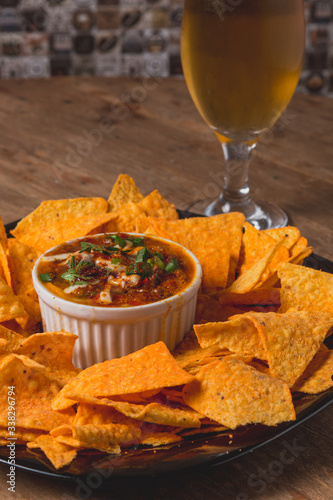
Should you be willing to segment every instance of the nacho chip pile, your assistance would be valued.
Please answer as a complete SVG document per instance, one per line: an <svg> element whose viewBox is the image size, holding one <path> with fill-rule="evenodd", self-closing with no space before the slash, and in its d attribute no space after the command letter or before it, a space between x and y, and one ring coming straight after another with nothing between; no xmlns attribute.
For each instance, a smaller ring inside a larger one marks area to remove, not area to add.
<svg viewBox="0 0 333 500"><path fill-rule="evenodd" d="M15 387L16 418L15 435L18 444L26 445L30 453L40 458L42 453L55 470L68 467L78 454L94 449L116 456L129 448L169 446L194 436L214 432L235 433L239 427L257 424L271 426L296 419L294 403L298 393L316 394L332 388L333 354L323 343L333 330L333 275L299 265L313 250L296 227L259 231L244 221L244 216L238 213L224 214L212 217L193 217L179 220L175 207L156 190L144 197L128 175L120 175L107 201L99 197L45 201L36 210L20 221L9 239L0 218L0 401L0 444L6 446L9 436L7 414L8 387ZM67 332L42 332L40 311L31 276L33 265L41 253L63 241L106 231L135 231L167 238L186 246L198 257L203 269L203 281L197 304L195 325L174 352L170 353L162 341L122 358L109 360L80 371L72 365L72 354L76 336Z"/></svg>
<svg viewBox="0 0 333 500"><path fill-rule="evenodd" d="M259 231L244 221L244 216L238 212L210 217L192 217L180 220L174 205L170 203L156 190L144 197L128 175L120 175L113 188L108 200L98 197L43 201L35 210L20 221L12 232L13 238L8 239L3 223L0 218L0 323L24 335L41 331L41 318L37 295L32 284L31 271L38 256L61 242L101 232L139 232L167 238L184 245L198 257L203 269L202 291L208 308L201 308L201 319L210 319L209 314L214 310L214 315L220 314L217 307L208 306L208 301L214 300L221 303L223 312L226 306L277 305L280 300L280 292L278 271L284 263L302 263L303 259L312 252L305 238L301 236L297 228L291 227L273 230Z"/></svg>
<svg viewBox="0 0 333 500"><path fill-rule="evenodd" d="M235 349L225 348L223 338L234 318L225 322L195 325L196 335L191 331L174 353L170 353L163 342L150 345L132 354L94 365L82 371L74 369L71 359L75 336L65 332L42 333L25 338L2 327L0 337L3 341L0 362L0 398L4 409L0 416L0 444L5 445L9 436L7 426L7 408L8 386L14 386L17 416L15 434L18 444L26 444L31 453L43 452L55 469L67 467L81 451L96 450L116 456L130 447L154 447L179 443L190 436L214 432L232 432L239 427L251 424L273 426L296 418L292 395L295 390L312 393L328 389L332 385L333 353L323 346L322 341L332 325L325 317L293 310L289 313L253 313L247 316L248 324L252 323L252 335L257 337L258 349L243 347L241 338L233 344ZM219 332L208 340L204 327L209 329L218 324ZM247 328L241 329L241 334L231 327L229 336L248 336ZM290 332L295 332L304 319L305 324L295 337ZM274 328L274 324L281 327L280 333ZM289 326L289 315L293 320ZM282 340L278 347L279 336Z"/></svg>

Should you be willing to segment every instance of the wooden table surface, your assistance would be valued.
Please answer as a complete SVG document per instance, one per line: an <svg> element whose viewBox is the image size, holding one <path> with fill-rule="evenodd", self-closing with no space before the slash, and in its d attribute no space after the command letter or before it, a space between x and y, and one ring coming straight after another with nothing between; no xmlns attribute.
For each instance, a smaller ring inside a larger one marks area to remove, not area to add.
<svg viewBox="0 0 333 500"><path fill-rule="evenodd" d="M85 196L107 197L119 173L127 173L133 177L144 195L156 188L180 209L191 209L199 213L217 195L223 170L222 152L215 136L203 122L193 105L183 81L179 80L80 78L59 78L42 81L0 81L0 120L2 127L0 138L0 215L5 223L21 218L38 206L41 200ZM245 456L221 466L196 468L153 477L111 478L98 488L92 483L74 483L42 477L25 471L17 471L15 495L7 490L8 467L0 466L0 491L2 499L117 499L199 500L232 499L319 500L332 498L333 485L332 468L333 407L331 406L288 434ZM326 98L297 94L283 117L272 132L266 133L259 144L249 172L253 197L277 203L288 212L291 224L295 224L320 256L333 260L333 101Z"/></svg>

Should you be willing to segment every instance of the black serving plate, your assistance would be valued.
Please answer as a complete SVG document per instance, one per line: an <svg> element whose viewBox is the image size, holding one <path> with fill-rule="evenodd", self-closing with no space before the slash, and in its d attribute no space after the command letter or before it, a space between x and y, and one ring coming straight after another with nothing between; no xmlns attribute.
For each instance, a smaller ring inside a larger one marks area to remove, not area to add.
<svg viewBox="0 0 333 500"><path fill-rule="evenodd" d="M153 448L144 447L140 446L125 450L117 456L90 450L80 451L77 457L64 471L58 472L54 469L43 453L35 450L33 454L27 451L25 446L16 446L16 467L41 475L63 479L74 480L81 476L97 470L105 477L145 475L174 471L179 469L208 463L213 465L221 464L237 458L258 448L287 433L329 406L333 401L333 389L316 395L305 395L300 393L293 396L297 417L295 421L280 424L274 427L268 427L261 425L251 425L240 427L233 431L198 435L194 437L185 437L181 443ZM317 255L313 254L304 260L305 266L333 274L333 262ZM7 464L5 448L0 448L0 463ZM188 212L180 212L180 218L196 215ZM15 227L17 221L5 226L8 232ZM327 340L327 347L333 348L333 336Z"/></svg>

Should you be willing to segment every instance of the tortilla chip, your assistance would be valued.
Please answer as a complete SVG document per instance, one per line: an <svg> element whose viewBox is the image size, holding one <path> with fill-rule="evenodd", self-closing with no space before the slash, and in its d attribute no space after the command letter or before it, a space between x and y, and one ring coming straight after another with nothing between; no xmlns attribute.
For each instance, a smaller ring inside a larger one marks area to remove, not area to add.
<svg viewBox="0 0 333 500"><path fill-rule="evenodd" d="M226 291L222 291L219 296L219 300L220 304L227 305L261 305L276 304L280 304L280 290L277 288L255 288L250 291L246 293L238 294L240 293L231 293Z"/></svg>
<svg viewBox="0 0 333 500"><path fill-rule="evenodd" d="M11 287L11 277L8 264L7 255L8 240L7 236L6 229L0 216L0 277L6 280L7 284Z"/></svg>
<svg viewBox="0 0 333 500"><path fill-rule="evenodd" d="M307 247L308 243L307 239L303 237L300 237L296 243L294 244L290 250L290 256L293 257L297 256L300 252L304 251Z"/></svg>
<svg viewBox="0 0 333 500"><path fill-rule="evenodd" d="M173 386L181 385L188 382L193 377L180 368L163 342L158 342L124 357L106 361L89 367L81 372L76 379L68 383L61 391L61 396L72 400L85 402L86 398L97 397L109 397L117 395L122 395ZM56 399L53 404L54 409L60 408Z"/></svg>
<svg viewBox="0 0 333 500"><path fill-rule="evenodd" d="M141 433L141 429L126 425L109 423L111 424L99 425L94 425L90 424L84 425L75 425L65 426L65 436L68 435L68 428L70 429L71 437L83 444L87 448L92 448L107 452L113 452L115 445L129 446L134 444L138 444ZM50 433L55 439L59 440L59 433L57 429L55 429Z"/></svg>
<svg viewBox="0 0 333 500"><path fill-rule="evenodd" d="M43 201L36 209L18 223L12 234L16 237L23 232L29 232L38 226L53 225L56 220L65 220L80 217L80 216L85 217L101 215L106 213L108 207L107 203L103 198L97 197L83 197L81 198Z"/></svg>
<svg viewBox="0 0 333 500"><path fill-rule="evenodd" d="M169 444L173 444L179 442L183 440L182 437L176 434L168 433L154 432L156 433L147 433L143 434L140 440L140 444L155 447L162 446Z"/></svg>
<svg viewBox="0 0 333 500"><path fill-rule="evenodd" d="M91 229L89 231L86 235L95 235L110 232L117 232L117 225L118 215L113 213L111 214L102 214L106 216L106 217L102 217L98 224L96 225ZM111 218L107 217L108 215L112 215L112 217Z"/></svg>
<svg viewBox="0 0 333 500"><path fill-rule="evenodd" d="M75 405L77 401L66 398L62 391L60 391L56 396L52 402L52 407L53 409L61 411L70 408Z"/></svg>
<svg viewBox="0 0 333 500"><path fill-rule="evenodd" d="M16 351L16 350L25 339L25 337L24 336L17 333L4 327L4 326L0 325L0 339L5 341L0 349L0 353L11 353Z"/></svg>
<svg viewBox="0 0 333 500"><path fill-rule="evenodd" d="M29 317L23 306L19 300L14 294L12 290L4 280L0 278L0 323L14 319L23 329L25 327L28 321Z"/></svg>
<svg viewBox="0 0 333 500"><path fill-rule="evenodd" d="M237 278L227 290L227 293L245 293L251 291L259 282L263 277L265 272L272 261L274 257L283 244L282 238L265 256L258 261L251 267L245 271L242 275Z"/></svg>
<svg viewBox="0 0 333 500"><path fill-rule="evenodd" d="M25 243L30 244L24 239L25 235L31 232L39 231L42 232L43 228L55 225L56 221L65 220L81 217L89 217L104 214L107 212L108 206L107 202L102 198L75 198L77 199L50 200L42 202L37 209L21 220L13 231L11 231L14 237Z"/></svg>
<svg viewBox="0 0 333 500"><path fill-rule="evenodd" d="M139 217L145 217L145 213L142 208L139 207L139 205L132 202L130 202L121 207L116 223L117 229L115 230L122 232L132 232L135 230L136 220ZM108 231L106 232L110 231L107 225Z"/></svg>
<svg viewBox="0 0 333 500"><path fill-rule="evenodd" d="M260 360L256 359L252 359L249 363L246 362L246 364L248 364L257 370L258 371L266 374L270 376L271 376L271 374L269 368L266 363Z"/></svg>
<svg viewBox="0 0 333 500"><path fill-rule="evenodd" d="M140 440L140 444L145 444L154 446L176 442L179 440L173 439L174 433L168 432L167 434L162 430L167 428L161 425L149 423L127 417L110 406L100 405L101 404L93 405L80 403L77 410L77 414L73 425L84 425L88 424L99 425L103 425L111 423L125 424L129 426L142 431L142 434ZM55 429L51 434L59 436L68 432L68 426L66 426L67 430ZM187 413L192 412L191 414L200 415L196 412L187 408ZM183 401L181 392L179 392L182 403Z"/></svg>
<svg viewBox="0 0 333 500"><path fill-rule="evenodd" d="M259 231L249 223L245 221L239 260L237 266L239 275L240 275L253 266L257 262L268 254L276 245L276 240L268 235L266 231ZM280 247L271 263L272 267L275 267L276 263L278 263L289 258L289 253L285 247ZM282 234L280 240L284 238Z"/></svg>
<svg viewBox="0 0 333 500"><path fill-rule="evenodd" d="M119 444L125 446L137 444L141 434L141 430L131 426L119 424L109 424L97 426L91 425L82 425L84 426L76 425L72 427L73 437L78 440L89 445L93 448L101 449L107 451L110 449L110 444L112 445Z"/></svg>
<svg viewBox="0 0 333 500"><path fill-rule="evenodd" d="M198 325L194 325L194 329L200 345L203 349L212 346L217 346L222 349L229 349L229 351L243 355L248 355L261 359L265 359L266 353L257 329L251 318L244 314L232 316L227 322L209 323Z"/></svg>
<svg viewBox="0 0 333 500"><path fill-rule="evenodd" d="M4 248L5 252L7 251L7 247L8 241L6 229L2 220L0 216L0 245Z"/></svg>
<svg viewBox="0 0 333 500"><path fill-rule="evenodd" d="M281 265L288 262L289 260L289 252L287 248L286 248L282 245L277 252L268 266L266 270L265 270L256 286L257 287L261 287L265 282L267 288L267 284L269 279L277 270Z"/></svg>
<svg viewBox="0 0 333 500"><path fill-rule="evenodd" d="M266 275L265 279L259 281L253 290L272 289L280 289L279 282L279 278L276 269L273 273L268 276Z"/></svg>
<svg viewBox="0 0 333 500"><path fill-rule="evenodd" d="M293 392L297 391L312 394L316 394L329 389L333 386L333 350L322 350L317 353L304 372L291 389Z"/></svg>
<svg viewBox="0 0 333 500"><path fill-rule="evenodd" d="M27 429L21 428L15 426L15 431L12 431L8 430L8 427L0 427L0 436L1 438L5 438L9 440L14 438L19 441L27 443L29 441L35 441L39 436L44 435L45 435L45 432L43 431L31 429ZM7 443L5 444L8 444L8 440Z"/></svg>
<svg viewBox="0 0 333 500"><path fill-rule="evenodd" d="M197 300L196 312L195 319L195 323L208 322L226 321L230 317L240 312L235 307L226 307L220 304L217 300L210 296L202 294L199 294Z"/></svg>
<svg viewBox="0 0 333 500"><path fill-rule="evenodd" d="M333 319L328 317L324 314L292 311L282 314L271 312L256 312L252 311L232 318L228 322L197 325L193 326L201 346L206 348L210 345L226 348L240 355L249 355L268 362L271 375L282 380L290 386L297 380L316 353L333 323Z"/></svg>
<svg viewBox="0 0 333 500"><path fill-rule="evenodd" d="M106 401L104 399L100 401L114 406L114 408L130 418L157 424L177 427L194 428L200 427L200 419L191 412L176 408L174 408L154 402L150 403L146 406L120 402Z"/></svg>
<svg viewBox="0 0 333 500"><path fill-rule="evenodd" d="M78 403L76 416L73 422L73 425L84 425L88 424L97 425L103 425L111 423L124 424L138 428L141 428L142 422L137 420L132 419L126 416L115 409L114 406L105 404L98 404L102 401L95 397L97 404L82 403Z"/></svg>
<svg viewBox="0 0 333 500"><path fill-rule="evenodd" d="M151 226L149 226L146 230L142 231L138 229L142 220L145 219L141 216L136 219L135 233L136 232L142 232L147 235L154 236L160 236L155 229Z"/></svg>
<svg viewBox="0 0 333 500"><path fill-rule="evenodd" d="M176 220L179 218L178 213L174 205L168 202L160 193L157 189L151 193L141 200L138 205L144 212L146 216L151 217L160 217L169 220Z"/></svg>
<svg viewBox="0 0 333 500"><path fill-rule="evenodd" d="M122 206L130 202L136 203L140 202L143 198L143 196L140 192L133 179L129 176L125 174L120 174L115 184L114 185L108 200L109 209L107 210L110 212L119 212Z"/></svg>
<svg viewBox="0 0 333 500"><path fill-rule="evenodd" d="M1 262L1 258L0 261L0 278L4 280L5 282L6 280L3 267Z"/></svg>
<svg viewBox="0 0 333 500"><path fill-rule="evenodd" d="M90 403L79 403L79 409L83 404L85 408L93 407L95 412L99 412L99 407L104 406L113 409L122 414L130 419L126 423L132 423L136 420L176 427L200 427L200 419L192 411L188 411L182 408L173 408L164 404L152 401L145 405L129 403L130 402L109 399L105 398L84 398ZM116 419L113 414L103 413L103 417L109 416L107 420L102 422L98 421L98 424L111 423L118 423L120 419ZM82 423L82 416L80 410L80 416L77 416L73 424ZM96 423L96 419L92 422L90 416L88 423ZM84 423L87 423L85 419Z"/></svg>
<svg viewBox="0 0 333 500"><path fill-rule="evenodd" d="M295 227L291 226L287 226L282 228L274 228L261 231L266 235L270 236L272 238L277 242L282 238L284 238L283 246L290 250L300 239L300 231Z"/></svg>
<svg viewBox="0 0 333 500"><path fill-rule="evenodd" d="M57 220L47 225L42 226L20 235L18 239L23 243L30 246L39 251L44 252L57 245L63 242L88 235L97 228L117 218L117 215L109 213L104 213L96 215L75 217Z"/></svg>
<svg viewBox="0 0 333 500"><path fill-rule="evenodd" d="M333 323L333 318L329 318L321 313L312 313L291 310L283 314L271 312L265 313L252 312L245 315L253 321L261 338L266 354L262 359L267 359L271 375L283 381L291 388L304 371L319 349L326 335Z"/></svg>
<svg viewBox="0 0 333 500"><path fill-rule="evenodd" d="M62 368L70 370L75 369L72 361L74 344L77 338L77 335L63 331L59 332L48 332L38 333L26 338L22 339L19 346L15 351L18 354L22 354L45 366L45 367Z"/></svg>
<svg viewBox="0 0 333 500"><path fill-rule="evenodd" d="M235 274L236 264L238 260L242 235L242 230L244 219L243 214L235 212L229 214L225 214L209 217L196 217L174 221L169 221L162 219L148 217L146 220L147 227L152 226L158 234L158 235L172 240L184 246L194 253L199 260L203 270L203 288L207 289L224 288L228 283L233 281Z"/></svg>
<svg viewBox="0 0 333 500"><path fill-rule="evenodd" d="M34 443L28 443L28 448L36 448L36 445L41 449L52 464L56 470L64 467L69 464L75 459L77 455L77 451L73 448L67 445L60 443L54 438L48 435L45 435L38 437Z"/></svg>
<svg viewBox="0 0 333 500"><path fill-rule="evenodd" d="M181 389L178 390L173 388L165 388L167 389L162 389L159 394L162 394L166 397L167 405L168 403L171 407L173 403L174 402L178 403L182 405L184 404Z"/></svg>
<svg viewBox="0 0 333 500"><path fill-rule="evenodd" d="M279 312L285 312L292 307L298 310L319 311L324 312L333 317L333 275L328 273L288 263L281 267L278 271L278 275L281 281L281 291L280 295L281 305Z"/></svg>
<svg viewBox="0 0 333 500"><path fill-rule="evenodd" d="M300 238L299 243L300 241L300 245L297 249L298 243L295 246L295 253L291 255L287 261L279 263L282 264L286 263L291 263L295 264L302 265L304 259L310 255L311 255L313 251L313 247L303 247L301 240L304 238ZM262 279L258 283L255 288L270 288L278 286L279 278L278 274L279 264L272 274L268 275L263 275Z"/></svg>
<svg viewBox="0 0 333 500"><path fill-rule="evenodd" d="M178 214L174 205L171 204L156 190L144 198L138 203L128 202L120 208L119 215L117 221L117 231L131 232L136 231L137 233L136 224L138 218L142 219L148 216L161 217L172 220L178 219Z"/></svg>
<svg viewBox="0 0 333 500"><path fill-rule="evenodd" d="M64 436L60 435L56 438L55 438L57 442L71 447L78 450L86 448L90 448L90 446L87 446L87 444L75 439L70 435L68 436Z"/></svg>
<svg viewBox="0 0 333 500"><path fill-rule="evenodd" d="M57 382L62 387L79 374L81 370L75 368L72 362L73 350L77 336L71 333L65 332L46 332L32 335L20 342L20 345L13 351L18 354L22 354L42 365L46 367L46 372L49 377Z"/></svg>
<svg viewBox="0 0 333 500"><path fill-rule="evenodd" d="M185 370L190 374L194 376L198 374L203 367L204 366L216 361L222 357L220 356L214 356L210 357L207 357L202 359L198 362L192 365L188 365ZM229 350L225 353L226 355L231 354Z"/></svg>
<svg viewBox="0 0 333 500"><path fill-rule="evenodd" d="M77 336L72 333L62 332L54 332L38 333L31 335L27 338L0 325L0 342L0 354L7 353L13 353L26 356L41 365L45 366L47 375L53 380L57 381L61 387L79 374L81 370L75 368L72 362L74 344Z"/></svg>
<svg viewBox="0 0 333 500"><path fill-rule="evenodd" d="M33 248L28 246L12 237L8 242L9 265L12 278L12 287L14 292L35 324L41 322L41 315L37 293L35 291L32 280L32 270L36 261L40 254Z"/></svg>
<svg viewBox="0 0 333 500"><path fill-rule="evenodd" d="M290 392L285 383L257 371L234 357L227 356L220 360L205 366L196 377L194 381L184 387L183 394L185 402L191 407L210 418L234 430L239 426L254 423L259 423L271 426L286 421L295 420L295 413Z"/></svg>
<svg viewBox="0 0 333 500"><path fill-rule="evenodd" d="M5 439L0 438L0 446L3 447L8 445L8 441ZM14 443L18 446L19 445L24 445L26 441L18 440Z"/></svg>
<svg viewBox="0 0 333 500"><path fill-rule="evenodd" d="M140 233L146 234L150 234L154 236L159 236L167 239L171 239L168 233L164 231L163 231L157 224L155 228L155 223L157 222L157 218L155 217L148 217L145 215L139 215L135 220L135 232Z"/></svg>
<svg viewBox="0 0 333 500"><path fill-rule="evenodd" d="M146 404L155 396L160 393L160 389L156 389L154 390L142 391L142 392L117 396L112 397L112 399L117 400L124 401L132 403L142 403Z"/></svg>
<svg viewBox="0 0 333 500"><path fill-rule="evenodd" d="M208 347L204 349L199 345L197 338L193 330L190 333L186 335L184 339L172 353L180 367L186 370L189 368L193 370L195 366L204 364L207 357L210 362L212 357L224 355L230 352L226 349L219 348L216 344Z"/></svg>
<svg viewBox="0 0 333 500"><path fill-rule="evenodd" d="M290 263L299 264L297 265L302 265L304 259L313 253L314 249L313 247L306 247L306 248L302 250L298 250L288 261Z"/></svg>
<svg viewBox="0 0 333 500"><path fill-rule="evenodd" d="M82 449L93 449L93 445L91 443L87 443L74 438L71 436L61 436L61 435L56 438L57 442L64 444L73 448L76 448L78 451ZM112 455L119 454L121 453L121 449L119 445L112 445L110 444L107 449L103 448L102 447L99 451L103 452L107 452L109 456Z"/></svg>
<svg viewBox="0 0 333 500"><path fill-rule="evenodd" d="M8 259L4 248L0 243L0 263L3 277L4 277L9 287L12 287L12 283L11 276L9 268Z"/></svg>
<svg viewBox="0 0 333 500"><path fill-rule="evenodd" d="M24 356L13 354L4 357L0 366L0 425L4 427L7 423L8 411L8 387L15 386L16 425L21 428L48 431L55 427L73 420L75 414L72 409L62 413L53 411L51 407L52 399L59 392L60 388L58 384L50 379L45 373L45 367Z"/></svg>

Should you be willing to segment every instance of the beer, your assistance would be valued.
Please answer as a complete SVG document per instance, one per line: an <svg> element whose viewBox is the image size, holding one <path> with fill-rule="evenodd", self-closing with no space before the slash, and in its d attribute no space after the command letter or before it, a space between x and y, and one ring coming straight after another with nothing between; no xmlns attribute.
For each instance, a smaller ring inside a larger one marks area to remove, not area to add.
<svg viewBox="0 0 333 500"><path fill-rule="evenodd" d="M223 140L245 141L255 139L261 131L271 126L286 108L296 88L302 68L304 51L305 35L303 0L186 0L182 26L181 51L183 70L188 88L197 108L205 120Z"/></svg>

